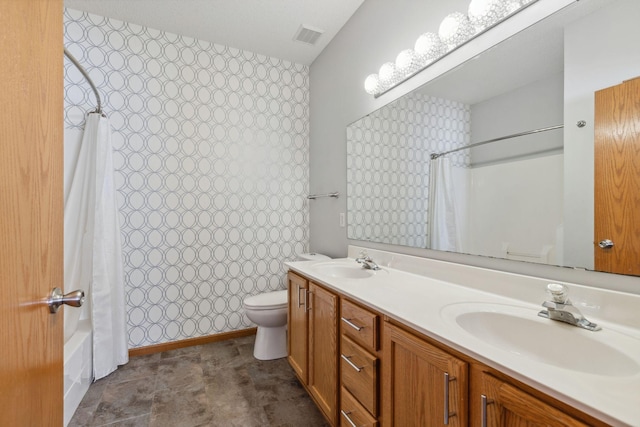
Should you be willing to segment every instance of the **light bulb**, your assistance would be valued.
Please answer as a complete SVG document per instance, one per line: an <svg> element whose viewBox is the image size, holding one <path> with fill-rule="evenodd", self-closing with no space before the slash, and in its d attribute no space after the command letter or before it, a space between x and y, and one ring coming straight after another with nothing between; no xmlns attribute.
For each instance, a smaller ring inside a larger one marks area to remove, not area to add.
<svg viewBox="0 0 640 427"><path fill-rule="evenodd" d="M472 0L468 9L468 16L471 23L477 30L481 30L495 24L506 16L506 5L505 0Z"/></svg>
<svg viewBox="0 0 640 427"><path fill-rule="evenodd" d="M377 74L370 74L365 80L364 85L365 91L370 94L373 95L377 93L379 91L380 87L380 83L379 78Z"/></svg>
<svg viewBox="0 0 640 427"><path fill-rule="evenodd" d="M437 59L446 53L446 47L441 40L436 34L428 32L419 36L415 44L415 52L423 59L424 63L432 62L433 60Z"/></svg>
<svg viewBox="0 0 640 427"><path fill-rule="evenodd" d="M379 76L381 87L385 88L389 86L394 82L396 77L396 73L395 64L392 62L387 62L382 65L379 71Z"/></svg>
<svg viewBox="0 0 640 427"><path fill-rule="evenodd" d="M449 49L451 49L465 42L475 34L475 29L471 24L467 16L459 12L454 12L454 13L447 15L442 22L439 28L439 36L443 43L447 45Z"/></svg>
<svg viewBox="0 0 640 427"><path fill-rule="evenodd" d="M523 6L523 2L520 0L507 0L506 4L505 5L505 11L506 15L509 15L513 13L519 9Z"/></svg>
<svg viewBox="0 0 640 427"><path fill-rule="evenodd" d="M416 72L421 68L421 64L418 57L415 52L411 49L406 49L399 53L396 59L395 65L397 73L403 77L411 74Z"/></svg>

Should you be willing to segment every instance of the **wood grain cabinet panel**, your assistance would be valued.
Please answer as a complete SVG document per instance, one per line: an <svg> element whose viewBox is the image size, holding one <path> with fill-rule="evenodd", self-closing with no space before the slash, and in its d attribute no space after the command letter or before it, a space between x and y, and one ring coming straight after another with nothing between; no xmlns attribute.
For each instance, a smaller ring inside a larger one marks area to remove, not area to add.
<svg viewBox="0 0 640 427"><path fill-rule="evenodd" d="M306 384L308 377L308 316L307 312L308 298L308 289L309 285L307 280L289 271L288 276L288 334L287 338L288 350L288 360L292 368L302 382Z"/></svg>
<svg viewBox="0 0 640 427"><path fill-rule="evenodd" d="M309 311L309 363L308 388L313 398L332 425L337 425L338 390L338 297L314 283L310 282L309 286L310 292L308 311Z"/></svg>
<svg viewBox="0 0 640 427"><path fill-rule="evenodd" d="M468 367L467 363L428 343L424 340L386 322L383 328L383 358L382 362L383 378L382 392L383 396L383 427L417 427L447 425L454 427L466 427L468 416Z"/></svg>
<svg viewBox="0 0 640 427"><path fill-rule="evenodd" d="M369 353L349 338L343 335L341 341L341 376L343 386L374 416L378 416L378 358Z"/></svg>
<svg viewBox="0 0 640 427"><path fill-rule="evenodd" d="M360 427L376 427L379 425L377 419L371 416L368 412L358 401L358 400L351 395L348 390L343 387L341 391L341 399L340 422L340 427L353 427L353 425Z"/></svg>
<svg viewBox="0 0 640 427"><path fill-rule="evenodd" d="M481 414L481 420L479 425L490 427L551 427L555 426L572 427L586 427L586 424L553 407L517 388L488 374L484 373L482 377Z"/></svg>
<svg viewBox="0 0 640 427"><path fill-rule="evenodd" d="M375 352L378 348L378 332L379 316L374 313L344 299L341 299L341 333L348 336L356 342L371 352Z"/></svg>

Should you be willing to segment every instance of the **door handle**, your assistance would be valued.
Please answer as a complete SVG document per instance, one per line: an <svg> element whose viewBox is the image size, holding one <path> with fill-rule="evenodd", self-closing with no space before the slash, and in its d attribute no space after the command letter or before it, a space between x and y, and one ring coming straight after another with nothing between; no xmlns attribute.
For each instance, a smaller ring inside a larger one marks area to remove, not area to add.
<svg viewBox="0 0 640 427"><path fill-rule="evenodd" d="M354 329L359 332L360 331L365 327L358 326L345 317L341 317L341 320Z"/></svg>
<svg viewBox="0 0 640 427"><path fill-rule="evenodd" d="M302 303L300 297L300 292L301 290L305 290L306 291L305 289L300 287L300 285L296 285L297 287L297 300L298 308L302 306Z"/></svg>
<svg viewBox="0 0 640 427"><path fill-rule="evenodd" d="M365 368L360 367L355 364L350 360L352 356L346 356L343 354L341 354L341 358L347 362L352 368L358 372L360 372Z"/></svg>
<svg viewBox="0 0 640 427"><path fill-rule="evenodd" d="M449 373L445 372L444 375L444 416L443 425L449 425L449 418L457 415L456 412L451 413L449 405L449 390L450 382L457 379L454 377L450 377Z"/></svg>
<svg viewBox="0 0 640 427"><path fill-rule="evenodd" d="M609 239L603 239L605 240L601 240L598 244L599 247L603 249L609 249L613 247L614 246L614 242Z"/></svg>
<svg viewBox="0 0 640 427"><path fill-rule="evenodd" d="M481 397L481 427L487 427L487 410L488 410L487 406L494 403L494 400L489 399L486 395L482 394Z"/></svg>
<svg viewBox="0 0 640 427"><path fill-rule="evenodd" d="M61 305L64 304L75 307L81 307L85 300L85 295L84 291L80 290L76 290L66 294L63 294L61 289L55 286L52 290L47 299L47 303L49 307L50 313L56 313Z"/></svg>

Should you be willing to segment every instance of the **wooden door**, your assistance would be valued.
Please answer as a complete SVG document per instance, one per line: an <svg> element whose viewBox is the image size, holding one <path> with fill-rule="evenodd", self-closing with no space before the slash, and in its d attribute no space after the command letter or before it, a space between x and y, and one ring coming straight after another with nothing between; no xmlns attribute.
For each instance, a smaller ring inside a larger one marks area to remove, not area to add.
<svg viewBox="0 0 640 427"><path fill-rule="evenodd" d="M0 72L0 112L2 119L0 149L0 185L1 189L0 218L0 288L2 292L0 313L0 426L61 426L63 422L63 310L52 316L43 300L54 286L63 287L63 134L63 85L62 0L1 0L0 5L0 24L2 28Z"/></svg>
<svg viewBox="0 0 640 427"><path fill-rule="evenodd" d="M640 276L640 77L615 86L595 93L595 121L594 125L595 143L595 185L594 189L595 241L595 269L599 271ZM606 239L612 240L614 246L603 250L598 243Z"/></svg>
<svg viewBox="0 0 640 427"><path fill-rule="evenodd" d="M445 413L449 414L447 425L454 427L467 427L468 414L468 367L466 362L462 361L415 336L386 322L383 329L383 355L382 360L383 382L382 390L383 396L383 427L417 427L445 425ZM448 397L446 392L448 386Z"/></svg>
<svg viewBox="0 0 640 427"><path fill-rule="evenodd" d="M310 283L309 330L309 369L308 388L318 405L332 425L337 425L338 387L338 300L337 296L313 283Z"/></svg>
<svg viewBox="0 0 640 427"><path fill-rule="evenodd" d="M554 427L558 426L569 427L586 427L587 425L515 387L495 378L483 372L482 383L482 392L486 399L485 411L481 411L481 416L486 416L486 426L491 427Z"/></svg>
<svg viewBox="0 0 640 427"><path fill-rule="evenodd" d="M308 380L308 317L307 313L308 299L308 282L303 278L289 271L288 276L288 299L289 303L288 314L288 361L302 382L306 384Z"/></svg>

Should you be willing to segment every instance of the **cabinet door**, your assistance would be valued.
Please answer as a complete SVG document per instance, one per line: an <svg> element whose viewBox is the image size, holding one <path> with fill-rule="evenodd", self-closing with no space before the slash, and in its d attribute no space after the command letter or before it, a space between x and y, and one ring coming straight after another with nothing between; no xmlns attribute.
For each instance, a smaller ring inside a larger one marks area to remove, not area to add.
<svg viewBox="0 0 640 427"><path fill-rule="evenodd" d="M289 303L288 312L288 361L301 380L306 384L308 380L308 367L307 363L308 349L308 317L307 313L308 301L308 281L301 277L293 273L289 272L288 277L288 299Z"/></svg>
<svg viewBox="0 0 640 427"><path fill-rule="evenodd" d="M468 397L468 367L466 363L413 335L386 322L384 326L382 367L383 373L383 425L389 427L418 427L447 425L457 427L467 427Z"/></svg>
<svg viewBox="0 0 640 427"><path fill-rule="evenodd" d="M495 427L501 426L518 427L553 427L557 426L570 427L584 427L588 425L537 399L523 391L490 375L483 373L482 381L481 416L481 425Z"/></svg>
<svg viewBox="0 0 640 427"><path fill-rule="evenodd" d="M309 365L308 388L318 405L332 425L337 425L338 383L338 343L337 339L338 323L338 297L313 283L310 283L309 326Z"/></svg>

